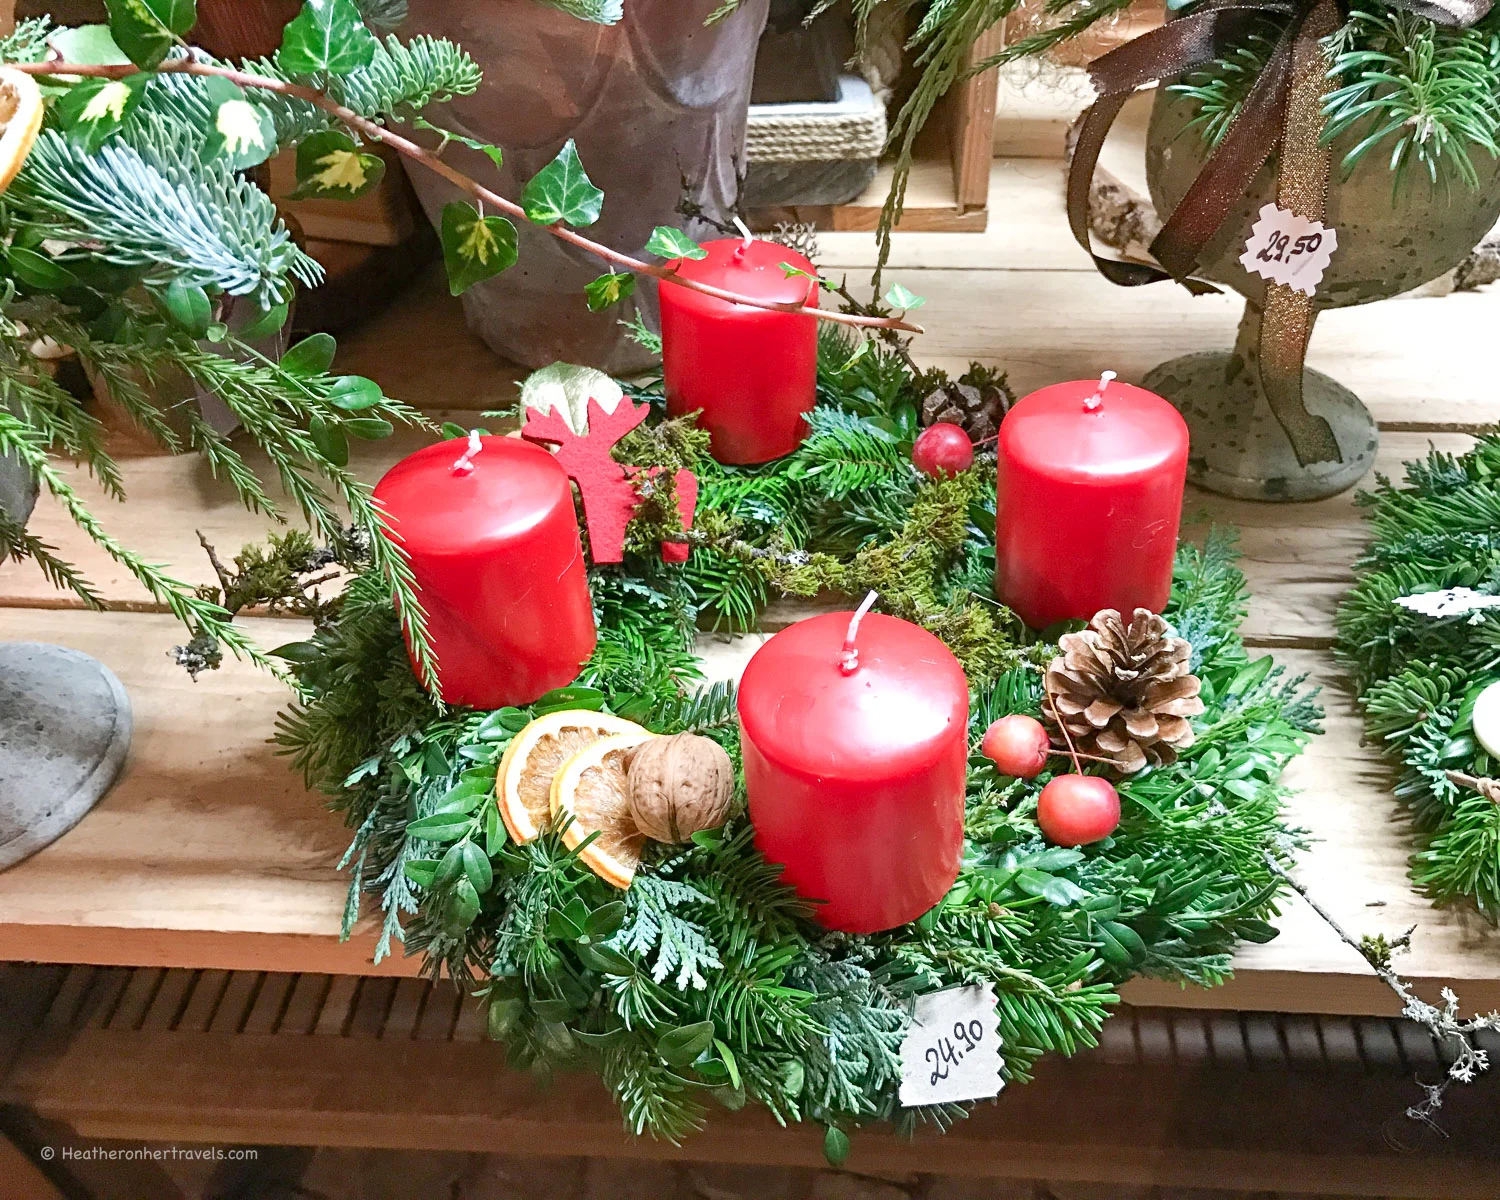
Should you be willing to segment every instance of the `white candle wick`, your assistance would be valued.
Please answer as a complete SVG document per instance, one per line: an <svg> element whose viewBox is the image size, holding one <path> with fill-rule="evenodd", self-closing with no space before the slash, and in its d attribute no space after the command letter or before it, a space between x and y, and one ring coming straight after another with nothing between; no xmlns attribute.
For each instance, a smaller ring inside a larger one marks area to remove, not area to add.
<svg viewBox="0 0 1500 1200"><path fill-rule="evenodd" d="M1102 403L1105 391L1110 382L1114 380L1117 376L1115 371L1106 370L1101 375L1097 392L1085 400L1085 408L1090 411L1096 411Z"/></svg>
<svg viewBox="0 0 1500 1200"><path fill-rule="evenodd" d="M468 443L464 454L454 462L453 469L454 473L461 475L467 475L474 470L473 460L483 449L479 429L472 429L469 433Z"/></svg>
<svg viewBox="0 0 1500 1200"><path fill-rule="evenodd" d="M853 674L859 667L858 649L855 643L861 619L870 611L877 599L877 593L873 590L869 592L851 618L840 656L840 669L845 675Z"/></svg>
<svg viewBox="0 0 1500 1200"><path fill-rule="evenodd" d="M752 232L741 218L737 214L733 219L733 223L742 235L744 239L738 252L743 253L749 249L754 239Z"/></svg>

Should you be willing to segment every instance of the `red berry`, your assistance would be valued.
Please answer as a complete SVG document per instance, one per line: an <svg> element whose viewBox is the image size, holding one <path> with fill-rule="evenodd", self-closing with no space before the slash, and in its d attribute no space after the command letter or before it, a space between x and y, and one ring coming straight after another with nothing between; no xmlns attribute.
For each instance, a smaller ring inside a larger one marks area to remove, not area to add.
<svg viewBox="0 0 1500 1200"><path fill-rule="evenodd" d="M1038 801L1036 820L1043 833L1058 846L1072 847L1098 841L1112 833L1119 824L1121 812L1120 797L1114 786L1101 777L1069 774L1055 777L1043 789Z"/></svg>
<svg viewBox="0 0 1500 1200"><path fill-rule="evenodd" d="M968 469L973 463L974 455L972 443L966 431L956 424L943 422L931 425L918 436L913 446L912 461L917 468L930 476L954 475Z"/></svg>
<svg viewBox="0 0 1500 1200"><path fill-rule="evenodd" d="M1013 714L998 719L989 726L981 742L980 752L992 761L1002 774L1024 779L1033 779L1045 768L1050 750L1050 737L1041 722L1030 716L1022 714Z"/></svg>

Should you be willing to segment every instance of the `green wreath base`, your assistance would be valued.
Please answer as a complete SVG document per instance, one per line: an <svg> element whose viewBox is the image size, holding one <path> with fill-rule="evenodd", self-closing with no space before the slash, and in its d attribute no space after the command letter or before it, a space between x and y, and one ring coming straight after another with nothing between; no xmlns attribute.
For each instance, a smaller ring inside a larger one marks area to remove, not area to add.
<svg viewBox="0 0 1500 1200"><path fill-rule="evenodd" d="M1246 595L1231 537L1181 547L1167 618L1191 643L1206 705L1194 745L1172 766L1147 770L1122 783L1123 821L1113 837L1077 850L1048 845L1032 819L1041 784L1002 777L977 753L969 760L964 867L949 896L912 925L869 937L825 932L754 847L741 796L729 824L678 847L653 846L623 895L592 874L551 833L523 846L509 844L492 798L497 762L508 741L531 717L558 707L607 707L663 733L695 729L739 755L732 687L698 687L692 645L699 624L746 629L775 594L880 590L883 610L921 622L948 641L970 673L972 745L995 717L1039 710L1040 668L1053 654L1057 630L1032 635L992 599L994 460L949 480L928 480L909 465L920 397L943 380L875 342L859 350L835 333L824 337L813 433L799 453L757 470L717 467L689 426L655 416L621 452L622 462L697 469L702 487L694 553L682 567L661 563L651 505L634 526L625 565L591 570L601 642L576 685L524 709L439 711L413 677L387 588L373 572L358 577L310 642L287 648L300 697L279 723L282 746L354 829L346 934L371 894L385 914L378 955L398 939L488 1005L489 1028L522 1067L593 1065L617 1098L629 1130L677 1140L702 1125L711 1106L765 1105L779 1120L823 1122L830 1160L841 1161L851 1127L874 1120L948 1125L966 1106L900 1107L900 1049L915 995L964 983L994 984L1006 1079L1022 1081L1040 1055L1092 1045L1125 980L1139 975L1210 987L1225 979L1236 943L1274 938L1278 875L1298 844L1282 818L1281 771L1316 728L1317 706L1267 658L1250 661L1238 636Z"/></svg>
<svg viewBox="0 0 1500 1200"><path fill-rule="evenodd" d="M1339 609L1337 650L1356 678L1369 734L1402 768L1394 793L1413 815L1418 843L1410 864L1413 881L1440 904L1468 900L1493 923L1500 920L1500 806L1476 789L1456 781L1454 774L1480 780L1500 773L1500 762L1477 742L1473 729L1473 705L1484 688L1500 680L1500 610L1492 608L1435 619L1397 604L1398 598L1463 586L1488 595L1500 594L1500 435L1490 434L1462 457L1432 450L1425 459L1406 464L1407 487L1399 487L1383 477L1360 501L1367 507L1374 542L1358 566L1359 580Z"/></svg>

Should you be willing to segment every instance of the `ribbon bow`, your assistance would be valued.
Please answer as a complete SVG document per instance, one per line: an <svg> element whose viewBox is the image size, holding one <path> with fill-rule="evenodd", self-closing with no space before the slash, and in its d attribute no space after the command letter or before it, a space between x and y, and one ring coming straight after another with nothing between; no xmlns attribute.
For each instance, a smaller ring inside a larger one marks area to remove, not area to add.
<svg viewBox="0 0 1500 1200"><path fill-rule="evenodd" d="M1323 220L1331 155L1320 142L1323 94L1333 86L1320 40L1334 33L1347 18L1341 0L1208 0L1194 10L1103 55L1089 66L1089 77L1100 97L1083 116L1068 178L1067 203L1071 231L1107 280L1130 287L1173 278L1196 295L1219 290L1194 276L1205 247L1246 192L1271 153L1280 147L1276 204L1311 221ZM1285 17L1286 23L1267 62L1217 149L1213 152L1149 248L1158 266L1103 258L1093 252L1089 237L1090 194L1098 156L1110 127L1128 97L1140 87L1186 73L1228 53L1268 17ZM1283 284L1267 282L1258 361L1263 392L1302 465L1343 459L1329 423L1307 411L1302 396L1303 364L1315 314L1312 297ZM1397 5L1444 24L1470 25L1489 10L1490 0L1403 0Z"/></svg>

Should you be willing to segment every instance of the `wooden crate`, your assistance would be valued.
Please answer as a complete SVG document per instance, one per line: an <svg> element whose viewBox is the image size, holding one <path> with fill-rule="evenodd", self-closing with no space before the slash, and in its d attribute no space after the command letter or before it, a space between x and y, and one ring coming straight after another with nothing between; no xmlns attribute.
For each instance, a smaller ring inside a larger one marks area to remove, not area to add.
<svg viewBox="0 0 1500 1200"><path fill-rule="evenodd" d="M983 232L988 222L988 195L998 74L991 70L960 83L943 99L919 139L899 230L909 232ZM893 167L884 163L864 193L843 205L787 206L754 210L749 221L757 229L769 229L779 222L808 223L823 231L868 231L876 228L893 179ZM973 44L969 61L982 61L1002 46L999 24Z"/></svg>

